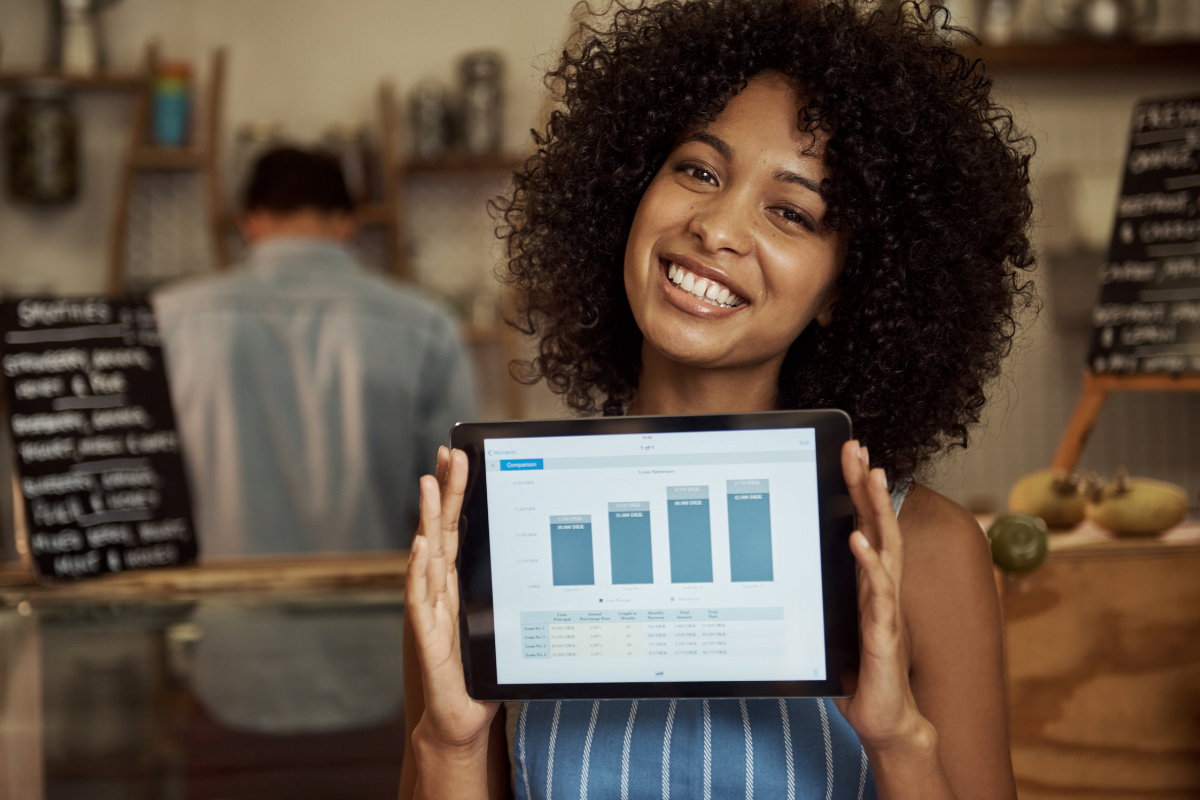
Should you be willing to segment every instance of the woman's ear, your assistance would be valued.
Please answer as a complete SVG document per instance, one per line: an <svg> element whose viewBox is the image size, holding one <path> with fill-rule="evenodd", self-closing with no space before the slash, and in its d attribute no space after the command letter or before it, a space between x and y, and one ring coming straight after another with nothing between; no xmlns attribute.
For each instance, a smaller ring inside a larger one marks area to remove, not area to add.
<svg viewBox="0 0 1200 800"><path fill-rule="evenodd" d="M840 292L835 288L830 291L830 296L818 311L814 318L818 325L824 328L828 328L832 324L834 311Z"/></svg>
<svg viewBox="0 0 1200 800"><path fill-rule="evenodd" d="M845 231L837 231L837 252L838 276L827 289L827 295L813 319L823 328L827 328L832 324L835 307L840 298L840 290L838 283L848 253L850 241L850 234Z"/></svg>

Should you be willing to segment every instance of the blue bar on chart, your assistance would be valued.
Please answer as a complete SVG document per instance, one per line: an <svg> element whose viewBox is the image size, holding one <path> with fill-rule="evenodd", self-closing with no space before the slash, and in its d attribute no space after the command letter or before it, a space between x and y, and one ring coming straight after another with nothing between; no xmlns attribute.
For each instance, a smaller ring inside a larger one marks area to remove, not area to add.
<svg viewBox="0 0 1200 800"><path fill-rule="evenodd" d="M594 585L594 571L592 541L592 528L590 515L561 515L550 517L553 584L557 586Z"/></svg>
<svg viewBox="0 0 1200 800"><path fill-rule="evenodd" d="M709 490L707 486L679 486L667 488L669 544L672 583L696 583L713 581L710 510L709 505Z"/></svg>
<svg viewBox="0 0 1200 800"><path fill-rule="evenodd" d="M608 502L609 534L613 584L653 584L653 570L651 540L650 511L650 501Z"/></svg>
<svg viewBox="0 0 1200 800"><path fill-rule="evenodd" d="M765 479L727 480L727 498L729 525L729 538L732 581L773 581L773 569L769 493L769 482Z"/></svg>

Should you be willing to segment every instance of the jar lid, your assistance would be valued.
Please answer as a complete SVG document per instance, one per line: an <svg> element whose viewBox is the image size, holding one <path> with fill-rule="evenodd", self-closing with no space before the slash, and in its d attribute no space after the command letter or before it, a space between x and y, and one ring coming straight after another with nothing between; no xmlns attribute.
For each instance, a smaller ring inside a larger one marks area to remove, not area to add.
<svg viewBox="0 0 1200 800"><path fill-rule="evenodd" d="M184 80L190 79L191 66L189 62L183 61L163 61L158 64L157 69L157 76L160 78L178 78Z"/></svg>
<svg viewBox="0 0 1200 800"><path fill-rule="evenodd" d="M498 77L502 67L502 62L500 54L494 51L478 51L463 56L460 62L461 75L467 80L489 80Z"/></svg>

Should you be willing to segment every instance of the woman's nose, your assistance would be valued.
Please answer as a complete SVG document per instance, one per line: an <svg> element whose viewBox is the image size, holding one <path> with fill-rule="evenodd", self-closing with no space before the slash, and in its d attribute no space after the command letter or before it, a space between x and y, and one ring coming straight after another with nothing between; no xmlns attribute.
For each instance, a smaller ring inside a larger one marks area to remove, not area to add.
<svg viewBox="0 0 1200 800"><path fill-rule="evenodd" d="M714 253L723 250L739 255L745 255L751 247L753 234L753 222L747 199L730 192L721 192L713 195L693 208L689 231L698 238L706 250Z"/></svg>

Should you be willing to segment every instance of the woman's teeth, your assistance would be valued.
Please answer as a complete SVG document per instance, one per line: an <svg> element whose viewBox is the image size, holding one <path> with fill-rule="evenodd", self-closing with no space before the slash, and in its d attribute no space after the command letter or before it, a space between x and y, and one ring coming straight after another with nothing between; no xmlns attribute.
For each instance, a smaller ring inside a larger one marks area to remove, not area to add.
<svg viewBox="0 0 1200 800"><path fill-rule="evenodd" d="M708 303L720 307L735 307L741 305L744 301L725 287L708 279L700 278L684 268L670 262L668 270L668 278L683 290Z"/></svg>

